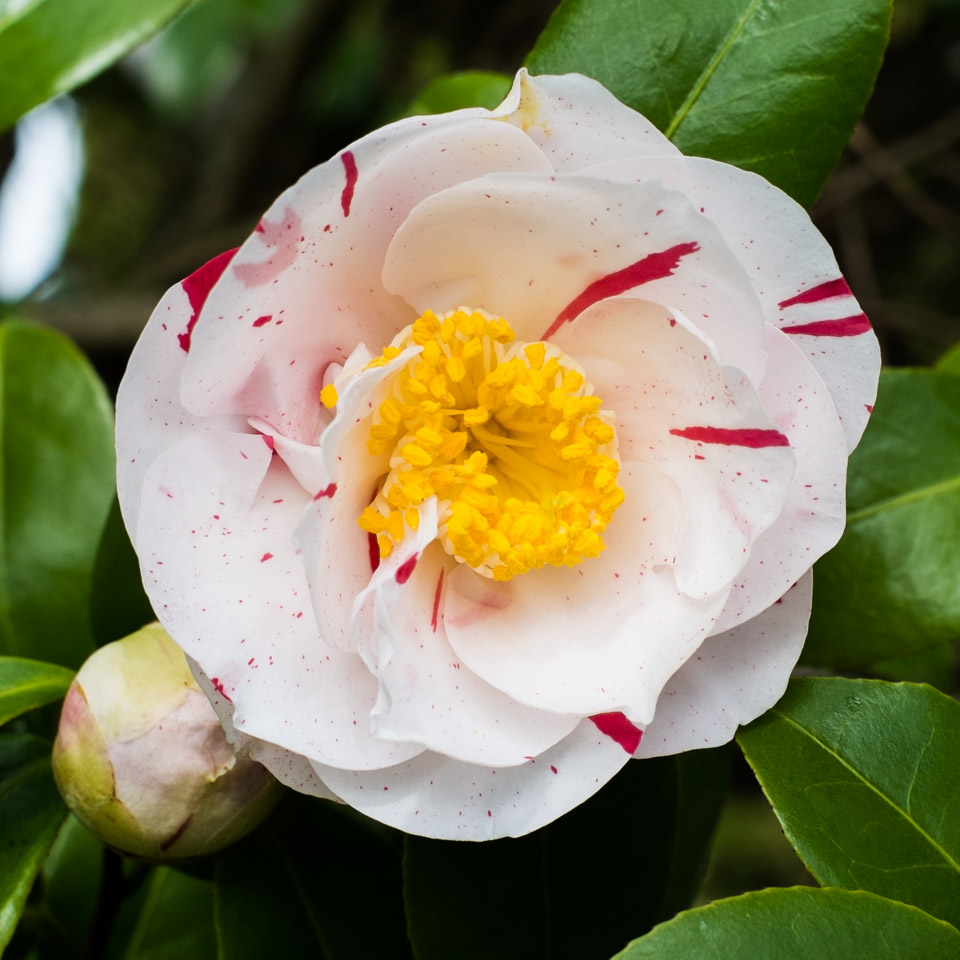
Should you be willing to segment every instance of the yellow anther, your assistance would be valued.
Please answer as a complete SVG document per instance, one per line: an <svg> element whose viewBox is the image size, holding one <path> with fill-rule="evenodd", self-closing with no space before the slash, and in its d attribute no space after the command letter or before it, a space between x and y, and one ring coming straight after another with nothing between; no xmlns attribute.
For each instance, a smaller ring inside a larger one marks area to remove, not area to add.
<svg viewBox="0 0 960 960"><path fill-rule="evenodd" d="M543 366L546 349L546 345L542 342L528 343L524 348L524 352L532 370L540 370Z"/></svg>
<svg viewBox="0 0 960 960"><path fill-rule="evenodd" d="M491 413L487 408L482 406L469 409L465 411L462 417L463 423L468 426L475 425L480 425L488 421Z"/></svg>
<svg viewBox="0 0 960 960"><path fill-rule="evenodd" d="M338 400L338 393L333 383L325 385L320 392L320 401L327 409L334 407Z"/></svg>
<svg viewBox="0 0 960 960"><path fill-rule="evenodd" d="M380 555L381 558L386 558L391 552L393 547L393 543L387 535L382 534L377 537L377 541Z"/></svg>
<svg viewBox="0 0 960 960"><path fill-rule="evenodd" d="M586 457L593 452L592 445L586 441L580 441L563 447L560 452L563 460L572 460Z"/></svg>
<svg viewBox="0 0 960 960"><path fill-rule="evenodd" d="M418 442L422 447L426 448L439 446L443 442L444 438L441 434L429 427L425 426L416 431L415 435Z"/></svg>
<svg viewBox="0 0 960 960"><path fill-rule="evenodd" d="M510 393L511 397L523 406L530 407L543 405L544 401L532 387L526 384L518 384L511 389Z"/></svg>
<svg viewBox="0 0 960 960"><path fill-rule="evenodd" d="M414 508L410 508L406 512L404 516L406 524L411 530L416 531L419 527L420 519L420 515L418 510Z"/></svg>
<svg viewBox="0 0 960 960"><path fill-rule="evenodd" d="M416 444L408 443L400 450L401 456L414 466L421 467L425 467L432 463L433 459L432 455Z"/></svg>
<svg viewBox="0 0 960 960"><path fill-rule="evenodd" d="M448 377L453 383L460 383L466 375L466 368L462 359L457 356L453 356L447 359L445 366L445 370Z"/></svg>

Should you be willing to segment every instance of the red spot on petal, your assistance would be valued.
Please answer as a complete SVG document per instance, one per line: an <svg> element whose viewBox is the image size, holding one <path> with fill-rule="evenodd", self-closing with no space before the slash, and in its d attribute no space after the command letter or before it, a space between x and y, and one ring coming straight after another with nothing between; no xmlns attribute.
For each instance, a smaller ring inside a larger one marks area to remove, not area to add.
<svg viewBox="0 0 960 960"><path fill-rule="evenodd" d="M260 562L262 563L268 560L273 558L273 554L268 552L261 557Z"/></svg>
<svg viewBox="0 0 960 960"><path fill-rule="evenodd" d="M272 320L272 315L266 315L259 317L253 322L252 326L255 328L261 327Z"/></svg>
<svg viewBox="0 0 960 960"><path fill-rule="evenodd" d="M398 584L402 585L408 581L414 570L418 561L418 555L414 554L400 565L395 572L395 579Z"/></svg>
<svg viewBox="0 0 960 960"><path fill-rule="evenodd" d="M551 764L550 769L552 773L557 774L558 770L556 766L552 765Z"/></svg>
<svg viewBox="0 0 960 960"><path fill-rule="evenodd" d="M181 282L181 287L187 295L192 313L185 332L177 335L179 343L184 352L189 352L192 334L199 314L212 288L220 277L235 254L238 248L233 248L213 258Z"/></svg>
<svg viewBox="0 0 960 960"><path fill-rule="evenodd" d="M380 562L380 554L379 547L376 536L372 533L367 533L368 547L368 557L371 570L371 574L378 569Z"/></svg>
<svg viewBox="0 0 960 960"><path fill-rule="evenodd" d="M871 325L865 314L861 313L849 317L831 320L816 321L808 323L782 327L783 332L795 335L803 335L823 337L847 337L860 335L871 330Z"/></svg>
<svg viewBox="0 0 960 960"><path fill-rule="evenodd" d="M434 596L431 623L432 631L436 632L438 625L439 604L441 599L444 576L445 570L441 568L436 587Z"/></svg>
<svg viewBox="0 0 960 960"><path fill-rule="evenodd" d="M315 501L322 498L332 498L335 494L337 490L337 485L335 482L331 482L328 486L317 492L313 499Z"/></svg>
<svg viewBox="0 0 960 960"><path fill-rule="evenodd" d="M829 299L852 295L850 288L844 278L840 277L833 280L827 281L799 293L793 297L779 303L779 308L783 309L796 304L807 304Z"/></svg>
<svg viewBox="0 0 960 960"><path fill-rule="evenodd" d="M273 436L265 434L261 434L261 438L268 448L272 451L275 449L275 442Z"/></svg>
<svg viewBox="0 0 960 960"><path fill-rule="evenodd" d="M213 686L222 697L229 702L232 702L231 698L226 694L223 683L218 678L214 677L210 679Z"/></svg>
<svg viewBox="0 0 960 960"><path fill-rule="evenodd" d="M751 428L731 429L707 426L693 426L681 429L670 429L669 434L698 442L731 446L741 446L754 449L770 447L790 446L789 437L775 430Z"/></svg>
<svg viewBox="0 0 960 960"><path fill-rule="evenodd" d="M868 413L872 414L874 407L872 404L865 404L864 406Z"/></svg>
<svg viewBox="0 0 960 960"><path fill-rule="evenodd" d="M257 262L248 262L234 265L233 270L238 279L247 287L261 286L273 280L296 259L301 231L301 219L293 209L286 207L281 222L272 222L264 219L258 224L257 231L262 242L271 252L265 260ZM255 321L254 326L258 325L260 321Z"/></svg>
<svg viewBox="0 0 960 960"><path fill-rule="evenodd" d="M634 753L642 739L642 731L626 718L622 712L610 712L591 716L590 718L601 732L612 739L630 754Z"/></svg>
<svg viewBox="0 0 960 960"><path fill-rule="evenodd" d="M675 327L677 322L675 318L671 317L669 319L669 323L671 327Z"/></svg>
<svg viewBox="0 0 960 960"><path fill-rule="evenodd" d="M639 285L672 275L683 257L700 249L697 242L686 242L647 256L633 264L599 279L591 284L562 310L540 339L549 339L564 323L572 320L594 303L606 298L616 296Z"/></svg>
<svg viewBox="0 0 960 960"><path fill-rule="evenodd" d="M344 151L341 155L341 160L343 164L345 172L345 184L341 196L341 204L343 211L344 217L349 216L351 205L358 176L357 165L352 151Z"/></svg>

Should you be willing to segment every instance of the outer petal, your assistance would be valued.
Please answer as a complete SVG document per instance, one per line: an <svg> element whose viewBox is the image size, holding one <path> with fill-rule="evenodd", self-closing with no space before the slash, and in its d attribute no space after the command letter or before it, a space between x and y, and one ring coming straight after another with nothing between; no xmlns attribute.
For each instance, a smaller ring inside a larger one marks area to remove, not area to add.
<svg viewBox="0 0 960 960"><path fill-rule="evenodd" d="M184 404L198 414L240 413L263 418L289 438L310 443L319 431L317 395L326 364L343 361L358 341L365 341L376 350L413 318L404 304L390 295L377 283L377 273L390 239L411 208L422 199L452 185L494 170L549 171L549 162L521 131L487 116L450 114L402 121L371 134L334 159L312 170L274 203L208 299L195 333L184 375Z"/></svg>
<svg viewBox="0 0 960 960"><path fill-rule="evenodd" d="M620 157L679 156L677 148L648 120L619 101L598 82L579 74L531 76L521 69L508 96L496 113L508 111L507 120L524 131L541 149L558 172L575 173L590 165Z"/></svg>
<svg viewBox="0 0 960 960"><path fill-rule="evenodd" d="M466 304L506 317L522 341L548 339L597 300L635 290L639 296L687 314L717 345L722 362L736 365L758 383L766 361L761 349L762 318L750 280L714 226L679 193L666 191L657 184L629 185L585 177L505 175L485 177L444 191L418 204L398 231L387 254L383 275L385 287L403 296L417 310L448 310Z"/></svg>
<svg viewBox="0 0 960 960"><path fill-rule="evenodd" d="M188 329L192 330L209 289L222 273L233 254L229 253L215 258L181 283L170 288L154 310L132 354L118 392L116 430L118 457L118 494L126 525L134 544L136 540L140 493L148 469L157 456L180 438L199 431L220 430L242 432L247 428L242 417L199 418L185 410L180 400L179 380L187 354L183 343L189 343Z"/></svg>
<svg viewBox="0 0 960 960"><path fill-rule="evenodd" d="M247 751L251 757L264 765L281 783L299 792L335 801L339 799L323 783L305 757L237 731L233 724L233 706L210 681L197 662L188 657L191 671L217 713L228 740L238 752Z"/></svg>
<svg viewBox="0 0 960 960"><path fill-rule="evenodd" d="M547 568L529 572L506 583L491 582L463 566L451 575L444 608L447 633L453 648L469 669L519 701L546 710L588 715L621 710L641 725L652 718L658 695L664 684L713 629L729 588L709 597L693 599L678 591L670 565L677 540L673 521L680 509L673 483L643 464L626 464L621 471L621 485L628 496L605 534L606 548L601 555L573 568Z"/></svg>
<svg viewBox="0 0 960 960"><path fill-rule="evenodd" d="M856 447L875 399L880 357L877 340L840 272L831 249L801 206L760 176L705 158L683 157L674 160L651 158L600 164L586 171L592 175L645 184L657 179L667 188L679 190L715 223L753 281L766 319L793 337L830 390L842 421L849 451Z"/></svg>
<svg viewBox="0 0 960 960"><path fill-rule="evenodd" d="M786 436L775 428L755 391L738 369L718 365L712 349L681 314L671 315L659 306L627 298L611 298L594 305L555 334L556 344L579 360L605 405L615 412L622 461L639 460L655 466L675 482L682 495L684 520L673 566L679 589L692 596L706 596L727 587L748 559L753 542L780 516L795 460ZM661 509L659 504L649 504L645 511ZM610 526L619 527L618 515Z"/></svg>
<svg viewBox="0 0 960 960"><path fill-rule="evenodd" d="M739 725L748 723L770 708L782 695L805 640L812 593L812 575L808 572L782 599L753 619L730 631L710 638L670 681L661 695L653 721L646 728L635 757L651 757L716 746L730 741Z"/></svg>
<svg viewBox="0 0 960 960"><path fill-rule="evenodd" d="M162 622L225 698L233 703L232 723L238 731L324 762L362 768L394 763L414 755L418 748L386 743L369 736L369 712L376 698L376 684L358 657L320 646L305 576L291 541L291 532L309 497L259 436L206 433L184 438L157 459L145 480L137 546L146 587Z"/></svg>
<svg viewBox="0 0 960 960"><path fill-rule="evenodd" d="M780 598L818 559L838 541L845 524L845 487L847 452L842 428L834 413L829 391L802 354L795 340L769 324L764 342L769 358L768 369L758 391L764 406L780 430L789 437L797 462L780 517L753 545L746 565L738 577L716 629L719 633L756 616Z"/></svg>
<svg viewBox="0 0 960 960"><path fill-rule="evenodd" d="M428 751L408 763L369 773L345 771L313 764L323 781L351 806L385 823L414 834L445 839L482 840L526 834L554 820L591 796L622 767L631 755L586 719L564 740L523 766L493 769L467 764Z"/></svg>

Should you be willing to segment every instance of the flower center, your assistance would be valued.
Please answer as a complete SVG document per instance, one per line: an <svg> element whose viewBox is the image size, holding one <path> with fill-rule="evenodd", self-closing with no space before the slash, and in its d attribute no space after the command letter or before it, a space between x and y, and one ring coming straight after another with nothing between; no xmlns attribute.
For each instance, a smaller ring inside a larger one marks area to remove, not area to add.
<svg viewBox="0 0 960 960"><path fill-rule="evenodd" d="M617 483L619 464L613 419L571 359L551 344L518 342L506 320L463 308L439 317L429 311L405 328L370 366L384 365L413 345L423 348L388 383L389 394L375 412L367 443L370 454L390 454L390 468L376 497L357 520L363 529L377 536L381 556L387 556L408 529L418 529L420 504L433 495L438 501L438 538L447 552L484 575L500 581L545 565L571 566L605 549L601 535L625 495Z"/></svg>

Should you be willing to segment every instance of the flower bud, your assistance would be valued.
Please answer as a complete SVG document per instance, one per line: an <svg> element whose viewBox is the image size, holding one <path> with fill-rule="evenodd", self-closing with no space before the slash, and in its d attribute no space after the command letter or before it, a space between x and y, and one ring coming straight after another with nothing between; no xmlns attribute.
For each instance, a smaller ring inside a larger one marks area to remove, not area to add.
<svg viewBox="0 0 960 960"><path fill-rule="evenodd" d="M66 695L53 754L53 772L60 791L72 812L107 845L127 854L150 859L183 859L213 853L243 836L261 821L279 798L280 787L263 766L244 755L238 755L226 739L215 713L191 674L185 656L159 624L152 624L125 638L100 648L83 664Z"/></svg>

